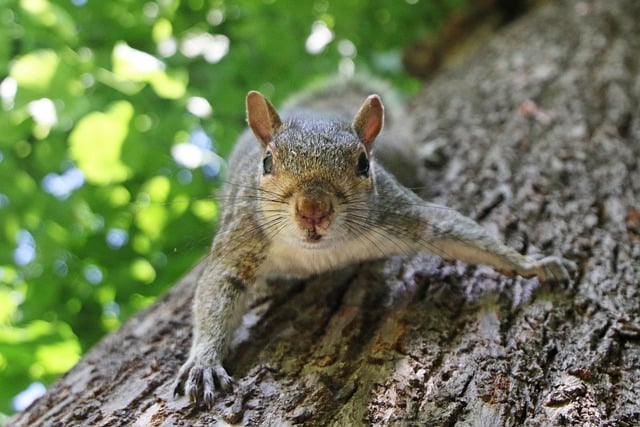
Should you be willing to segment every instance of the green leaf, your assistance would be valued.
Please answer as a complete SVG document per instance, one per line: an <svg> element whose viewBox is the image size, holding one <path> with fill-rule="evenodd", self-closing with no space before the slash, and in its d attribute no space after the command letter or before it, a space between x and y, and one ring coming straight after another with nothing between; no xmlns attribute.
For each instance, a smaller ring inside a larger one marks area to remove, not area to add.
<svg viewBox="0 0 640 427"><path fill-rule="evenodd" d="M168 99L179 99L185 95L188 81L187 74L181 70L176 70L173 72L156 72L149 76L149 82L158 96Z"/></svg>
<svg viewBox="0 0 640 427"><path fill-rule="evenodd" d="M146 283L151 283L155 280L156 276L156 272L150 262L143 258L137 258L131 265L131 273L134 279Z"/></svg>
<svg viewBox="0 0 640 427"><path fill-rule="evenodd" d="M81 354L81 350L80 346L76 340L68 340L39 346L36 351L36 364L34 368L39 372L50 374L62 374L71 368L79 359Z"/></svg>
<svg viewBox="0 0 640 427"><path fill-rule="evenodd" d="M110 106L106 113L98 112L91 113L82 118L69 136L70 148L70 156L84 173L89 182L99 185L121 182L133 175L131 169L125 165L120 157L121 149L129 131L129 125L134 113L134 107L127 101L118 101Z"/></svg>
<svg viewBox="0 0 640 427"><path fill-rule="evenodd" d="M52 50L44 49L29 53L17 59L11 68L10 75L17 81L19 88L27 88L39 92L43 92L49 89L60 62L59 56Z"/></svg>

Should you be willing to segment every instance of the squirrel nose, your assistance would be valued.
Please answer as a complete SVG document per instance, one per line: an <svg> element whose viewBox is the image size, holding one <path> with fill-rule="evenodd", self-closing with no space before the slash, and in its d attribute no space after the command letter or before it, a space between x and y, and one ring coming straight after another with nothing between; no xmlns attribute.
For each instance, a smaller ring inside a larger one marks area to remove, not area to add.
<svg viewBox="0 0 640 427"><path fill-rule="evenodd" d="M298 198L296 202L296 212L298 221L303 228L310 229L317 227L326 228L328 225L332 211L332 205L329 196L325 194L321 195L316 194L312 195L305 195Z"/></svg>

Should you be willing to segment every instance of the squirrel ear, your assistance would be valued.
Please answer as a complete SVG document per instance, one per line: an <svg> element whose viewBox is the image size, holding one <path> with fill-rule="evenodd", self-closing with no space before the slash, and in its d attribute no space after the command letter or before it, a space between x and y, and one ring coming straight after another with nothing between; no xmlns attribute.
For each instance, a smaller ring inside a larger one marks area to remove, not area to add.
<svg viewBox="0 0 640 427"><path fill-rule="evenodd" d="M379 96L374 94L369 96L361 106L353 121L353 127L358 136L369 152L373 142L381 130L383 125L384 108Z"/></svg>
<svg viewBox="0 0 640 427"><path fill-rule="evenodd" d="M260 92L254 91L250 91L246 98L246 107L247 119L249 126L259 141L265 146L269 143L282 124L281 120L277 112L273 106Z"/></svg>

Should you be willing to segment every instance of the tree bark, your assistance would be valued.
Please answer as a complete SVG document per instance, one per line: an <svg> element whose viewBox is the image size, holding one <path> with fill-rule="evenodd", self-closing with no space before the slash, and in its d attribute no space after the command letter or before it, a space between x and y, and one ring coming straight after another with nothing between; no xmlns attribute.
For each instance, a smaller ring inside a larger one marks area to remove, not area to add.
<svg viewBox="0 0 640 427"><path fill-rule="evenodd" d="M506 278L488 268L443 261L427 254L392 258L300 282L284 284L277 297L254 307L246 317L236 345L226 364L239 383L235 394L221 398L212 410L194 407L185 399L172 397L172 381L188 354L191 337L191 300L200 265L155 304L128 321L120 330L104 339L29 409L10 420L8 425L137 425L141 426L210 425L222 420L250 425L594 425L638 425L640 421L640 166L640 3L636 0L566 1L553 2L509 26L470 56L436 76L409 105L412 147L425 163L416 172L425 198L466 212L522 252L564 255L580 264L575 282L567 286L540 286L536 280Z"/></svg>

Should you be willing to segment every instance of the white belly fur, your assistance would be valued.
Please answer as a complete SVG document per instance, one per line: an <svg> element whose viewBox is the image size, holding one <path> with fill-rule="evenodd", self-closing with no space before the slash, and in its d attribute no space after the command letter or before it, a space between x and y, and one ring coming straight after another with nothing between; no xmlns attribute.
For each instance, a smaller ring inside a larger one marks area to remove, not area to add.
<svg viewBox="0 0 640 427"><path fill-rule="evenodd" d="M338 242L334 245L320 248L310 248L292 244L281 240L275 240L269 248L267 256L257 274L270 278L282 277L295 278L301 278L331 270L335 270L357 262L382 258L400 252L398 247L387 239L378 239L374 241L375 236L366 236L355 239Z"/></svg>

